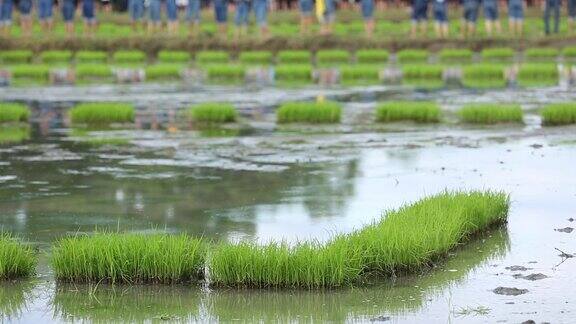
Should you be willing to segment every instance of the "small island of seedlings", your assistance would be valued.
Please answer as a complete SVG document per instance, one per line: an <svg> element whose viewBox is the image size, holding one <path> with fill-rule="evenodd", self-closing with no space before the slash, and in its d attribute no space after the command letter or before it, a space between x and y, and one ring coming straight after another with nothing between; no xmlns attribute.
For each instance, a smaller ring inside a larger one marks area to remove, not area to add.
<svg viewBox="0 0 576 324"><path fill-rule="evenodd" d="M89 126L107 126L114 123L130 123L134 121L134 107L130 104L110 102L103 102L99 103L85 103L79 104L72 108L69 112L70 119L73 124L85 124Z"/></svg>
<svg viewBox="0 0 576 324"><path fill-rule="evenodd" d="M194 122L204 124L214 124L231 123L236 121L238 115L237 111L233 105L229 103L203 103L194 106L190 108L188 112L190 117Z"/></svg>
<svg viewBox="0 0 576 324"><path fill-rule="evenodd" d="M381 103L376 109L376 121L382 123L393 122L410 121L420 123L435 123L440 121L440 117L441 111L439 105L433 102L405 101L396 101L392 102Z"/></svg>
<svg viewBox="0 0 576 324"><path fill-rule="evenodd" d="M560 125L576 124L576 103L558 103L547 105L541 112L542 120L542 124L551 126Z"/></svg>
<svg viewBox="0 0 576 324"><path fill-rule="evenodd" d="M520 105L492 104L473 104L462 107L459 111L458 114L462 121L466 123L479 124L515 123L522 123L523 119L523 113Z"/></svg>
<svg viewBox="0 0 576 324"><path fill-rule="evenodd" d="M277 123L281 124L296 123L323 124L328 124L339 123L341 119L342 107L337 102L286 102L279 107L276 113Z"/></svg>
<svg viewBox="0 0 576 324"><path fill-rule="evenodd" d="M36 263L36 257L32 248L28 245L23 244L7 233L2 232L0 235L0 280L8 280L29 277L35 273Z"/></svg>

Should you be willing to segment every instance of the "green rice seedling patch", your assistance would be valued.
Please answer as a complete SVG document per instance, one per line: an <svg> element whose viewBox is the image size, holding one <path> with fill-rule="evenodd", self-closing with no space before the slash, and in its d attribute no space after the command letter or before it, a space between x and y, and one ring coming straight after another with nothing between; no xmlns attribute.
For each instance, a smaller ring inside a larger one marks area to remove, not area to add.
<svg viewBox="0 0 576 324"><path fill-rule="evenodd" d="M389 53L387 50L379 49L366 49L364 50L358 50L355 54L356 58L356 62L360 64L386 64L389 59Z"/></svg>
<svg viewBox="0 0 576 324"><path fill-rule="evenodd" d="M485 64L476 64L463 67L463 77L462 81L464 85L468 87L485 88L497 88L506 86L507 81L505 77L505 67L497 64Z"/></svg>
<svg viewBox="0 0 576 324"><path fill-rule="evenodd" d="M544 125L551 126L561 125L576 124L576 103L558 103L556 104L550 104L543 108L541 112L542 122Z"/></svg>
<svg viewBox="0 0 576 324"><path fill-rule="evenodd" d="M2 232L0 235L0 280L7 280L26 277L29 277L35 273L36 259L32 248L18 241L9 234Z"/></svg>
<svg viewBox="0 0 576 324"><path fill-rule="evenodd" d="M466 123L479 124L517 123L522 123L523 119L523 113L520 105L492 104L471 104L466 106L465 106L458 111L458 114L461 120Z"/></svg>
<svg viewBox="0 0 576 324"><path fill-rule="evenodd" d="M391 102L386 102L379 105L376 109L376 121L382 123L391 122L410 121L420 123L432 123L439 122L441 113L439 105L433 102L405 101L393 101Z"/></svg>
<svg viewBox="0 0 576 324"><path fill-rule="evenodd" d="M118 64L141 64L146 62L146 55L144 52L140 51L116 51L113 55L113 61Z"/></svg>
<svg viewBox="0 0 576 324"><path fill-rule="evenodd" d="M21 64L28 63L32 60L33 55L32 51L28 50L11 50L7 51L0 51L0 61L4 64Z"/></svg>
<svg viewBox="0 0 576 324"><path fill-rule="evenodd" d="M0 126L0 145L15 144L23 142L30 139L30 129L27 125L25 126Z"/></svg>
<svg viewBox="0 0 576 324"><path fill-rule="evenodd" d="M228 52L222 51L201 51L196 54L196 62L199 64L207 64L222 63L224 64L229 62L230 60L230 56Z"/></svg>
<svg viewBox="0 0 576 324"><path fill-rule="evenodd" d="M172 64L178 63L182 64L186 64L190 62L191 58L191 54L189 52L183 51L172 51L162 50L160 51L159 51L157 56L157 60L159 63Z"/></svg>
<svg viewBox="0 0 576 324"><path fill-rule="evenodd" d="M563 57L567 60L573 61L576 60L576 46L571 46L563 49L562 52Z"/></svg>
<svg viewBox="0 0 576 324"><path fill-rule="evenodd" d="M27 122L30 116L30 112L27 106L22 104L14 103L0 103L0 123L8 123Z"/></svg>
<svg viewBox="0 0 576 324"><path fill-rule="evenodd" d="M162 63L160 64L150 65L145 68L145 74L147 80L159 80L174 79L178 79L181 77L181 73L184 68L181 64L167 64Z"/></svg>
<svg viewBox="0 0 576 324"><path fill-rule="evenodd" d="M519 85L527 87L534 86L551 86L559 84L559 74L558 67L554 64L543 64L523 64L520 68L518 72L517 79Z"/></svg>
<svg viewBox="0 0 576 324"><path fill-rule="evenodd" d="M283 65L278 65L274 68L275 78L276 81L282 81L305 82L307 83L312 81L312 67L308 64L281 64Z"/></svg>
<svg viewBox="0 0 576 324"><path fill-rule="evenodd" d="M73 124L84 124L96 126L103 126L115 123L126 123L134 121L134 108L131 104L108 102L99 102L97 103L82 103L75 106L69 111L70 119Z"/></svg>
<svg viewBox="0 0 576 324"><path fill-rule="evenodd" d="M108 53L104 51L88 51L84 50L86 51L80 51L76 52L75 58L77 64L87 64L106 63L108 59Z"/></svg>
<svg viewBox="0 0 576 324"><path fill-rule="evenodd" d="M209 124L215 124L228 123L235 122L238 115L237 111L233 105L228 103L203 103L192 107L189 110L189 114L193 121L198 123Z"/></svg>
<svg viewBox="0 0 576 324"><path fill-rule="evenodd" d="M515 51L511 48L487 48L482 51L482 57L483 61L488 62L510 62L514 59Z"/></svg>
<svg viewBox="0 0 576 324"><path fill-rule="evenodd" d="M65 50L51 50L49 51L45 51L40 54L41 61L45 64L67 64L71 62L72 56L73 55L71 51Z"/></svg>
<svg viewBox="0 0 576 324"><path fill-rule="evenodd" d="M243 80L245 76L246 72L246 68L242 65L223 64L221 65L209 65L204 67L208 78L211 82L212 81L231 83L236 83Z"/></svg>
<svg viewBox="0 0 576 324"><path fill-rule="evenodd" d="M283 124L290 123L328 124L333 123L339 123L341 119L342 109L341 105L335 102L286 102L279 107L276 113L277 123Z"/></svg>
<svg viewBox="0 0 576 324"><path fill-rule="evenodd" d="M80 64L76 65L75 69L76 73L76 77L81 80L94 79L107 79L113 77L113 72L111 67L106 64L88 63L86 64Z"/></svg>
<svg viewBox="0 0 576 324"><path fill-rule="evenodd" d="M9 68L11 72L14 79L23 79L23 81L29 81L33 83L37 82L42 83L47 82L49 78L50 68L46 65L37 65L24 64L20 65L14 65Z"/></svg>
<svg viewBox="0 0 576 324"><path fill-rule="evenodd" d="M273 56L271 52L267 51L249 51L245 52L241 52L238 59L241 64L254 65L268 65L272 63Z"/></svg>
<svg viewBox="0 0 576 324"><path fill-rule="evenodd" d="M379 83L379 75L381 67L377 65L348 65L340 67L341 81L345 84L350 83L354 84L373 83Z"/></svg>
<svg viewBox="0 0 576 324"><path fill-rule="evenodd" d="M472 61L473 53L470 49L453 49L447 48L441 50L438 54L439 60L444 63L469 63Z"/></svg>
<svg viewBox="0 0 576 324"><path fill-rule="evenodd" d="M427 50L411 49L405 49L407 50L402 50L397 53L396 52L397 61L402 64L411 63L425 63L427 62L429 57L429 53Z"/></svg>
<svg viewBox="0 0 576 324"><path fill-rule="evenodd" d="M278 52L277 57L278 62L282 64L311 64L311 59L312 55L309 51L297 50L287 50Z"/></svg>
<svg viewBox="0 0 576 324"><path fill-rule="evenodd" d="M432 80L437 79L441 80L442 78L444 67L436 65L410 65L402 67L402 75L404 79L417 79Z"/></svg>
<svg viewBox="0 0 576 324"><path fill-rule="evenodd" d="M525 51L525 58L530 61L540 60L544 61L553 62L558 58L559 54L559 50L555 48L530 48Z"/></svg>
<svg viewBox="0 0 576 324"><path fill-rule="evenodd" d="M316 53L316 63L321 66L332 65L336 65L350 63L350 53L345 50L321 50Z"/></svg>
<svg viewBox="0 0 576 324"><path fill-rule="evenodd" d="M202 278L206 252L204 242L200 239L194 239L184 235L173 235L157 234L153 235L120 233L99 233L92 235L78 235L62 239L54 245L51 262L57 280L69 282L99 282L136 284L143 283L153 283L168 284L189 282Z"/></svg>

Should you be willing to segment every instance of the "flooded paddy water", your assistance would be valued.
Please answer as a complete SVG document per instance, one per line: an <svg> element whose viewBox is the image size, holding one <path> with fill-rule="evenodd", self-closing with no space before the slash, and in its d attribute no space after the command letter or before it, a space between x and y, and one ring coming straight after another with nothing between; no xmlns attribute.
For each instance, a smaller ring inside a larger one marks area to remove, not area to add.
<svg viewBox="0 0 576 324"><path fill-rule="evenodd" d="M576 254L576 233L565 229L576 227L576 127L542 127L537 110L544 103L575 101L574 89L564 88L482 90L444 89L421 91L405 87L372 87L279 89L224 86L197 87L149 84L134 86L0 88L0 100L26 102L33 108L29 139L0 146L0 226L37 246L41 258L35 279L0 284L0 312L4 321L29 323L83 321L98 322L143 321L337 322L518 323L531 319L537 322L570 323L576 315L576 291L570 287L576 279L576 258L563 258L560 253ZM263 243L272 240L325 240L337 233L350 232L379 218L384 211L447 189L495 189L510 193L512 202L508 225L458 249L439 267L413 276L387 280L369 287L329 290L256 290L210 289L200 286L140 286L76 285L56 283L49 265L50 244L62 236L99 230L184 233L216 240L256 240ZM105 100L133 102L137 108L135 129L85 130L71 129L64 112L76 102ZM319 97L343 102L343 124L335 126L276 126L273 109L286 100L310 100ZM435 125L398 124L375 125L371 113L379 100L435 100L441 104L448 121ZM465 126L456 122L454 111L467 102L520 103L525 111L525 126ZM190 104L205 101L233 101L242 115L240 125L214 130L193 130L179 113Z"/></svg>

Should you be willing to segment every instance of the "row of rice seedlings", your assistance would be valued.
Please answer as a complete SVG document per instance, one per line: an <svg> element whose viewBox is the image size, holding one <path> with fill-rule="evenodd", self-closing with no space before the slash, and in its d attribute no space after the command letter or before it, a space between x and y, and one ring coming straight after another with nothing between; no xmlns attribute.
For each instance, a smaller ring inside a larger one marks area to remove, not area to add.
<svg viewBox="0 0 576 324"><path fill-rule="evenodd" d="M505 75L505 70L504 66L496 64L489 64L486 63L482 64L476 64L463 67L463 76L462 81L465 86L479 88L484 88L488 87L493 88L502 87L506 86L507 81Z"/></svg>
<svg viewBox="0 0 576 324"><path fill-rule="evenodd" d="M33 52L29 50L11 50L7 51L0 51L0 61L5 64L19 64L26 63L30 62L33 56Z"/></svg>
<svg viewBox="0 0 576 324"><path fill-rule="evenodd" d="M159 63L161 64L150 65L145 68L145 74L147 79L152 80L175 79L180 78L183 67L181 64L167 63Z"/></svg>
<svg viewBox="0 0 576 324"><path fill-rule="evenodd" d="M130 104L110 102L98 102L96 103L81 103L72 108L69 112L70 119L73 124L83 124L101 126L108 125L114 123L126 123L134 121L134 107Z"/></svg>
<svg viewBox="0 0 576 324"><path fill-rule="evenodd" d="M393 101L389 102L383 103L376 108L376 121L385 123L387 122L410 121L421 123L432 123L439 122L441 111L439 105L433 102L417 101Z"/></svg>
<svg viewBox="0 0 576 324"><path fill-rule="evenodd" d="M339 123L341 119L342 109L341 104L334 102L285 102L276 110L277 123L283 124L290 123L301 123L320 124Z"/></svg>
<svg viewBox="0 0 576 324"><path fill-rule="evenodd" d="M222 51L201 51L196 54L196 63L201 64L225 63L228 63L230 59L230 56L228 52Z"/></svg>
<svg viewBox="0 0 576 324"><path fill-rule="evenodd" d="M50 67L46 65L38 65L20 64L18 65L14 65L9 68L11 72L13 78L20 79L18 78L24 79L28 79L36 81L40 81L43 82L48 80L50 71Z"/></svg>
<svg viewBox="0 0 576 324"><path fill-rule="evenodd" d="M0 103L0 123L8 123L27 122L30 116L30 112L27 106L22 104L14 103Z"/></svg>
<svg viewBox="0 0 576 324"><path fill-rule="evenodd" d="M558 49L554 48L530 48L525 51L524 55L525 55L526 59L531 60L545 60L549 61L554 60L559 56L559 52Z"/></svg>
<svg viewBox="0 0 576 324"><path fill-rule="evenodd" d="M312 67L308 64L282 64L276 66L274 70L275 76L275 81L284 82L308 82L312 81Z"/></svg>
<svg viewBox="0 0 576 324"><path fill-rule="evenodd" d="M238 58L238 61L243 64L263 64L267 65L272 63L273 57L272 53L267 51L248 51L246 52L241 52Z"/></svg>
<svg viewBox="0 0 576 324"><path fill-rule="evenodd" d="M85 64L104 63L108 60L108 53L103 51L92 51L82 50L84 51L80 51L76 52L75 57L77 63L81 64Z"/></svg>
<svg viewBox="0 0 576 324"><path fill-rule="evenodd" d="M512 61L515 55L515 51L511 48L488 48L483 50L481 55L483 60L489 62L505 62Z"/></svg>
<svg viewBox="0 0 576 324"><path fill-rule="evenodd" d="M520 68L518 72L517 79L519 85L524 86L544 86L557 85L559 81L559 74L558 67L554 64L523 64Z"/></svg>
<svg viewBox="0 0 576 324"><path fill-rule="evenodd" d="M321 50L316 53L316 60L317 64L321 65L325 65L344 64L350 62L350 53L345 50Z"/></svg>
<svg viewBox="0 0 576 324"><path fill-rule="evenodd" d="M444 49L439 52L438 56L441 62L446 63L455 63L453 62L463 63L472 62L473 52L468 49Z"/></svg>
<svg viewBox="0 0 576 324"><path fill-rule="evenodd" d="M356 51L355 55L357 63L362 64L381 64L386 63L389 59L389 53L387 50L379 49L370 49L366 50L360 50Z"/></svg>
<svg viewBox="0 0 576 324"><path fill-rule="evenodd" d="M559 125L576 124L576 103L558 103L556 104L551 104L547 106L541 111L542 121L544 125L552 125L550 126Z"/></svg>
<svg viewBox="0 0 576 324"><path fill-rule="evenodd" d="M160 63L168 63L172 64L177 63L187 63L189 62L191 58L191 54L189 52L183 51L173 51L161 50L160 52L159 50L157 57L157 61Z"/></svg>
<svg viewBox="0 0 576 324"><path fill-rule="evenodd" d="M169 284L194 281L202 277L205 260L206 250L204 242L200 239L194 239L184 235L169 235L159 234L153 235L135 234L99 233L88 236L79 235L63 239L57 242L53 250L52 259L52 264L56 279L61 281L78 282L98 282L121 283L154 283Z"/></svg>
<svg viewBox="0 0 576 324"><path fill-rule="evenodd" d="M478 124L516 123L522 123L523 119L523 113L520 105L490 104L473 104L462 107L459 111L458 114L462 121L467 123Z"/></svg>
<svg viewBox="0 0 576 324"><path fill-rule="evenodd" d="M228 123L235 122L237 118L238 114L235 108L232 104L226 103L203 103L194 106L190 108L188 112L193 121L195 122L207 124L215 124Z"/></svg>
<svg viewBox="0 0 576 324"><path fill-rule="evenodd" d="M84 64L77 64L75 67L76 78L81 79L97 79L108 78L112 77L113 73L111 66L106 64L90 63Z"/></svg>
<svg viewBox="0 0 576 324"><path fill-rule="evenodd" d="M562 54L565 59L567 59L571 60L576 59L576 46L571 46L563 49Z"/></svg>
<svg viewBox="0 0 576 324"><path fill-rule="evenodd" d="M285 51L281 51L277 53L277 61L282 64L310 64L312 56L309 51L301 50L287 50Z"/></svg>
<svg viewBox="0 0 576 324"><path fill-rule="evenodd" d="M146 55L144 52L140 51L116 51L113 55L113 59L115 63L126 64L133 64L144 63L146 60Z"/></svg>
<svg viewBox="0 0 576 324"><path fill-rule="evenodd" d="M241 80L245 77L246 70L245 66L241 65L234 65L230 64L222 65L214 65L216 64L203 67L205 69L208 79L218 81L228 81L235 82Z"/></svg>
<svg viewBox="0 0 576 324"><path fill-rule="evenodd" d="M16 125L14 126L0 126L0 143L1 145L21 143L23 141L30 139L30 127L27 125L22 126L20 125Z"/></svg>
<svg viewBox="0 0 576 324"><path fill-rule="evenodd" d="M6 233L0 233L0 280L6 280L25 277L28 277L35 273L36 259L33 250L30 246L22 244L10 235Z"/></svg>
<svg viewBox="0 0 576 324"><path fill-rule="evenodd" d="M376 65L346 65L348 66L343 66L339 69L342 81L346 82L349 81L369 81L374 82L379 80L380 68Z"/></svg>
<svg viewBox="0 0 576 324"><path fill-rule="evenodd" d="M234 244L220 244L211 251L209 274L213 285L232 287L278 288L310 288L347 286L364 282L368 276L378 276L382 277L414 272L430 266L439 261L460 244L468 240L470 236L506 222L509 206L509 197L505 193L486 191L473 191L469 192L446 192L423 199L417 202L386 213L381 220L350 234L338 236L324 244L316 242L300 242L292 246L284 243L272 243L261 245L245 242Z"/></svg>
<svg viewBox="0 0 576 324"><path fill-rule="evenodd" d="M409 79L434 80L441 80L443 75L444 67L437 65L407 65L402 67L402 76L404 80Z"/></svg>
<svg viewBox="0 0 576 324"><path fill-rule="evenodd" d="M407 50L402 50L396 53L397 61L403 64L408 63L424 63L428 61L429 56L429 52L425 50L413 49L405 49Z"/></svg>
<svg viewBox="0 0 576 324"><path fill-rule="evenodd" d="M40 58L43 63L48 64L66 64L70 62L73 55L72 51L64 50L51 50L49 51L45 51L40 54Z"/></svg>

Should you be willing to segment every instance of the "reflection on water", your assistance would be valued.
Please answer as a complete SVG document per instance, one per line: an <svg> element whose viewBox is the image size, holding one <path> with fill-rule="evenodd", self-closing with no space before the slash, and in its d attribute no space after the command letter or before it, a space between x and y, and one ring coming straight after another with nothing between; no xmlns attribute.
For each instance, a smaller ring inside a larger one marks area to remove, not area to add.
<svg viewBox="0 0 576 324"><path fill-rule="evenodd" d="M25 281L5 282L0 283L0 320L3 322L10 322L15 320L22 316L26 312L28 304L33 298L32 292L34 287L34 283L30 281L24 280Z"/></svg>
<svg viewBox="0 0 576 324"><path fill-rule="evenodd" d="M26 125L24 126L6 126L2 125L0 128L0 145L12 144L16 144L30 139L31 134L30 127Z"/></svg>

